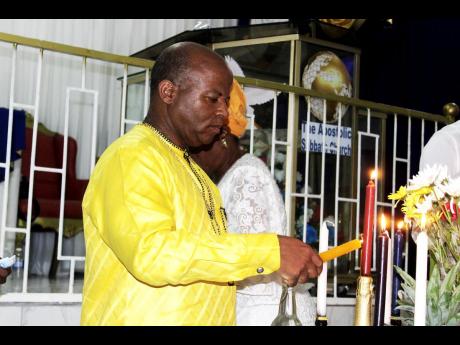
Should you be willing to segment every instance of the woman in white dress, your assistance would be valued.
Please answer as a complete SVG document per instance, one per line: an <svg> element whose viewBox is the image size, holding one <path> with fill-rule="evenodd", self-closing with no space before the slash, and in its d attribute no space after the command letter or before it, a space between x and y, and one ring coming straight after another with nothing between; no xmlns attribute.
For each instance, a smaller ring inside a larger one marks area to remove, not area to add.
<svg viewBox="0 0 460 345"><path fill-rule="evenodd" d="M234 233L252 233L273 232L283 235L288 235L285 209L279 188L264 162L255 156L248 154L240 147L239 138L244 134L247 123L245 112L246 107L244 93L235 80L230 97L228 133L224 133L218 140L197 152L192 152L192 156L218 185L226 211L228 223L228 231ZM270 325L277 315L282 289L281 282L276 274L252 277L237 283L236 325ZM308 284L295 286L297 315L303 325L314 325L316 313L316 306L307 289Z"/></svg>

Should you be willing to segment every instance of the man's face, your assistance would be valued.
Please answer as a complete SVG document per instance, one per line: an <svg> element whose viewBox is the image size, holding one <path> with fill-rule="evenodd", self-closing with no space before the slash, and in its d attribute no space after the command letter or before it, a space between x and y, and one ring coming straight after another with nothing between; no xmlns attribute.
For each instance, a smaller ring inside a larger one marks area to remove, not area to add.
<svg viewBox="0 0 460 345"><path fill-rule="evenodd" d="M233 79L231 73L224 63L220 63L212 61L204 61L197 66L190 69L188 74L177 86L176 95L173 102L169 107L170 120L181 141L188 147L197 147L211 143L216 136L220 133L223 126L227 124L228 120L228 106L229 96Z"/></svg>

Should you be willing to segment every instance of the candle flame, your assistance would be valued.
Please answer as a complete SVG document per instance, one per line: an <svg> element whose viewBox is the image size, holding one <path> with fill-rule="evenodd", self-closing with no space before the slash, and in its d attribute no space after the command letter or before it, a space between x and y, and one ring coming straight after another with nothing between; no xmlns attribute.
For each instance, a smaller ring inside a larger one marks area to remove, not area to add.
<svg viewBox="0 0 460 345"><path fill-rule="evenodd" d="M426 215L427 214L423 213L421 219L421 229L422 231L425 230L426 222Z"/></svg>
<svg viewBox="0 0 460 345"><path fill-rule="evenodd" d="M371 172L370 177L371 180L376 180L377 176L377 170L373 169Z"/></svg>
<svg viewBox="0 0 460 345"><path fill-rule="evenodd" d="M403 221L399 221L397 225L397 229L399 230L403 230L402 229L404 225L404 222Z"/></svg>
<svg viewBox="0 0 460 345"><path fill-rule="evenodd" d="M381 230L383 233L386 229L386 219L384 214L382 212L381 217Z"/></svg>

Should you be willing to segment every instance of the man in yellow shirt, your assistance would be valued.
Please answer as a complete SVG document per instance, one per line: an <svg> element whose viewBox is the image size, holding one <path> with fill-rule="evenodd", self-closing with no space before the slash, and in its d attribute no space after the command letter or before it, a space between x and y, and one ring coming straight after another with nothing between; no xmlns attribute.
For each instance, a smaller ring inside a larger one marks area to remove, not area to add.
<svg viewBox="0 0 460 345"><path fill-rule="evenodd" d="M294 286L320 274L322 266L321 258L308 246L293 238L272 234L227 234L225 215L218 189L204 172L189 156L189 148L210 144L228 120L228 103L233 77L224 60L214 52L196 43L182 42L167 48L158 58L152 71L150 108L143 124L137 126L111 144L100 158L91 178L83 200L83 209L86 249L86 262L81 321L82 325L234 325L236 290L234 282L250 276L278 272L286 284Z"/></svg>

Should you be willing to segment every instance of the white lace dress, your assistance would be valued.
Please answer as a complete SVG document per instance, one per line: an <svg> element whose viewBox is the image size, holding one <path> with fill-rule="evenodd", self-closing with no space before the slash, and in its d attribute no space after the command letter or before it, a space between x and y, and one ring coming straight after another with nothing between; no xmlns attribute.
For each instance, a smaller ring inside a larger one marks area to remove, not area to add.
<svg viewBox="0 0 460 345"><path fill-rule="evenodd" d="M253 155L245 154L228 170L218 185L221 192L228 219L228 231L234 233L252 233L273 232L283 235L287 235L287 224L284 204L278 186L264 162ZM237 325L270 325L277 315L282 288L275 274L251 277L238 283L236 313ZM316 310L316 306L307 290L308 284L296 286L296 297L297 315L303 325L314 325Z"/></svg>

